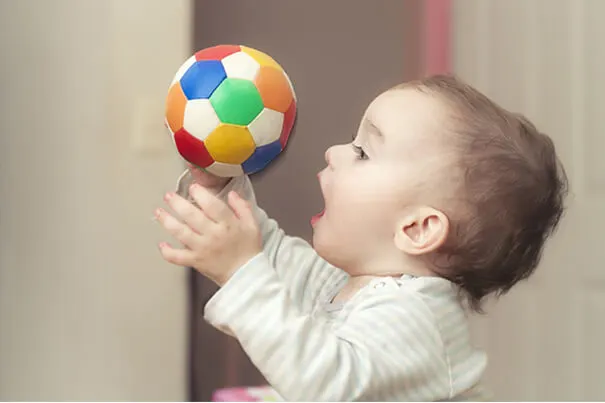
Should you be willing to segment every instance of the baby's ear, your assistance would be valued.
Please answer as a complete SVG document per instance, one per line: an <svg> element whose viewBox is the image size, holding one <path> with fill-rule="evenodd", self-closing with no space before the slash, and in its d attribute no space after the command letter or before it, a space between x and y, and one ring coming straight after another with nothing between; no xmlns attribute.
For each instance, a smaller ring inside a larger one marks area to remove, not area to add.
<svg viewBox="0 0 605 403"><path fill-rule="evenodd" d="M395 245L404 252L411 255L422 255L434 251L444 243L447 238L449 230L449 221L446 215L440 211L430 207L418 207L409 210L404 214L398 223L394 239Z"/></svg>

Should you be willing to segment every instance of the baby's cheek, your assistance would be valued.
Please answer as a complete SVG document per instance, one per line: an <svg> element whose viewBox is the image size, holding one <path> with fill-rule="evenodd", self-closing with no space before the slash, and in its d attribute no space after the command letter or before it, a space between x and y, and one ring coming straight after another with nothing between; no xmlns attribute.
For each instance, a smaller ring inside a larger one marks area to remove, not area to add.
<svg viewBox="0 0 605 403"><path fill-rule="evenodd" d="M396 215L393 208L386 204L382 204L378 203L372 208L367 208L360 218L363 222L361 226L364 230L366 236L370 238L368 242L372 241L381 242L390 241L393 236L396 223Z"/></svg>
<svg viewBox="0 0 605 403"><path fill-rule="evenodd" d="M334 217L335 224L339 227L340 236L347 238L359 238L359 242L365 242L366 237L375 235L380 225L380 214L374 210L370 210L366 207L362 205L356 205L346 211L342 216Z"/></svg>

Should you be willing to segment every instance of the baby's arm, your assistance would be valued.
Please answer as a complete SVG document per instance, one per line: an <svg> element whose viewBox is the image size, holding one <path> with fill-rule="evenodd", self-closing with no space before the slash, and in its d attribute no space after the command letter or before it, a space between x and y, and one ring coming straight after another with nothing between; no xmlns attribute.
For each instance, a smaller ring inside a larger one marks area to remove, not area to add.
<svg viewBox="0 0 605 403"><path fill-rule="evenodd" d="M371 289L374 294L363 299L350 313L345 323L336 329L324 321L312 318L289 300L288 293L265 255L259 254L240 269L213 297L205 307L205 319L215 327L236 337L251 360L280 395L287 401L384 401L385 397L397 396L399 401L410 400L414 401L443 399L450 396L450 379L439 334L425 305L409 293L398 290Z"/></svg>
<svg viewBox="0 0 605 403"><path fill-rule="evenodd" d="M298 237L287 236L274 219L269 218L265 212L257 205L252 184L247 176L240 176L232 179L218 195L225 200L227 194L233 190L253 206L255 215L263 236L263 250L271 266L276 270L279 277L287 286L290 296L304 312L308 312L325 285L333 283L346 276L344 272L332 266L318 255L309 243Z"/></svg>

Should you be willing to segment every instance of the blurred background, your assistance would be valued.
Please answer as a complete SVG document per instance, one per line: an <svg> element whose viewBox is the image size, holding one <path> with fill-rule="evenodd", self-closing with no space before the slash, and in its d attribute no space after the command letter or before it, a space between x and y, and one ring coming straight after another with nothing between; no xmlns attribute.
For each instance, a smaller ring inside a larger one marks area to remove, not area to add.
<svg viewBox="0 0 605 403"><path fill-rule="evenodd" d="M605 140L602 110L605 103L605 27L602 21L605 5L602 0L315 0L298 1L120 0L0 0L0 297L0 400L184 401L209 399L216 388L263 383L236 343L203 323L200 312L215 288L188 270L163 263L155 245L166 237L150 217L183 168L163 125L164 97L178 66L197 49L221 43L245 44L268 52L284 66L296 88L299 101L299 119L286 154L254 179L259 202L291 234L309 238L308 218L320 208L321 201L315 175L323 166L323 150L332 143L349 141L367 104L381 91L399 82L435 72L453 71L508 108L523 112L554 139L572 182L571 206L558 234L549 245L538 274L488 310L489 316L472 319L476 343L487 350L490 358L487 380L499 400L604 400L605 324L605 210Z"/></svg>

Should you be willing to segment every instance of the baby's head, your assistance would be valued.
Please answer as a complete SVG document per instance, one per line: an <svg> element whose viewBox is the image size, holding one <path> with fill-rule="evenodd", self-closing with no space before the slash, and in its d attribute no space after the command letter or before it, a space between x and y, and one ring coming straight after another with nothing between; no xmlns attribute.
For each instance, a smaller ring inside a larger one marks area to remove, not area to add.
<svg viewBox="0 0 605 403"><path fill-rule="evenodd" d="M567 181L551 139L540 132L524 117L505 110L468 85L451 76L435 76L401 85L380 95L371 103L351 144L333 146L326 153L327 168L319 175L326 205L325 214L314 223L314 246L324 258L353 275L438 275L449 279L461 288L473 308L480 309L480 303L487 295L504 293L519 281L528 277L538 264L545 241L557 226L564 209Z"/></svg>

